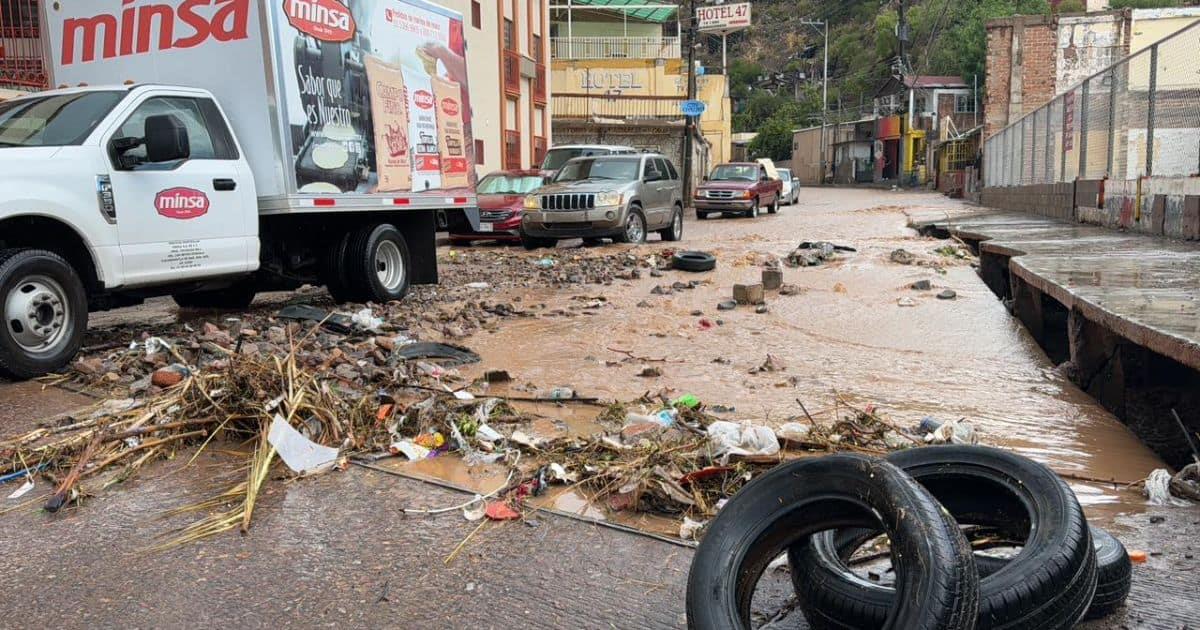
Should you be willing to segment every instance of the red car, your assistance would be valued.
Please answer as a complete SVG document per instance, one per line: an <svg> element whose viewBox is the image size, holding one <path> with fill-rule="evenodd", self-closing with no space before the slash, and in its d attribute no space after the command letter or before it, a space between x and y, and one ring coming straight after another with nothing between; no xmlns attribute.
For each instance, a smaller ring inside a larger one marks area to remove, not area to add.
<svg viewBox="0 0 1200 630"><path fill-rule="evenodd" d="M477 230L467 221L461 221L449 228L450 241L456 244L467 245L474 241L491 240L519 243L524 197L544 184L544 178L538 169L498 171L488 174L479 181L476 189L480 216L480 222Z"/></svg>

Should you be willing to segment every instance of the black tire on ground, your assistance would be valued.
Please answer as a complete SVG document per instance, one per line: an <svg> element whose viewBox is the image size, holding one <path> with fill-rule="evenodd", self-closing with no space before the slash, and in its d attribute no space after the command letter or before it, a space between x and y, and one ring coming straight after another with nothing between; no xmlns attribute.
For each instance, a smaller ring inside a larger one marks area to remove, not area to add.
<svg viewBox="0 0 1200 630"><path fill-rule="evenodd" d="M1131 589L1132 565L1126 549L1120 541L1103 529L1095 526L1089 526L1096 555L1097 584L1095 593L1084 619L1099 619L1110 615L1123 605ZM981 578L987 577L1003 568L1009 562L1009 558L1002 558L976 553L977 569Z"/></svg>
<svg viewBox="0 0 1200 630"><path fill-rule="evenodd" d="M753 200L751 208L744 213L744 216L751 218L758 218L760 209L759 201L757 198Z"/></svg>
<svg viewBox="0 0 1200 630"><path fill-rule="evenodd" d="M833 455L785 463L751 481L716 515L695 554L689 574L686 602L689 629L722 629L749 628L749 612L755 587L766 565L786 549L817 532L835 527L858 527L873 522L872 529L884 528L894 542L898 604L882 626L889 629L952 630L972 628L978 605L977 577L969 546L959 530L924 489L896 467L883 460L857 455Z"/></svg>
<svg viewBox="0 0 1200 630"><path fill-rule="evenodd" d="M683 230L683 208L677 205L673 208L671 222L669 226L659 231L659 234L663 241L676 242L682 240Z"/></svg>
<svg viewBox="0 0 1200 630"><path fill-rule="evenodd" d="M645 217L640 207L635 205L631 207L627 215L624 228L621 233L616 236L614 240L619 243L628 243L633 244L644 243L646 239L646 229L647 225ZM640 222L640 228L637 233L641 236L632 235L634 222Z"/></svg>
<svg viewBox="0 0 1200 630"><path fill-rule="evenodd" d="M557 240L554 239L540 238L529 236L522 232L520 236L522 246L528 251L531 251L542 248L554 248L557 244Z"/></svg>
<svg viewBox="0 0 1200 630"><path fill-rule="evenodd" d="M708 212L700 210L696 210L695 214L698 220L707 220L709 216Z"/></svg>
<svg viewBox="0 0 1200 630"><path fill-rule="evenodd" d="M54 371L68 364L79 350L88 321L88 304L86 290L77 272L64 258L50 251L35 249L0 249L0 374L19 379L29 379ZM22 313L7 313L11 296L14 308L22 307Z"/></svg>
<svg viewBox="0 0 1200 630"><path fill-rule="evenodd" d="M772 203L768 208L768 214L776 214L779 212L780 204L780 200L778 196L776 196Z"/></svg>
<svg viewBox="0 0 1200 630"><path fill-rule="evenodd" d="M238 282L231 286L221 289L172 294L172 298L179 307L193 309L206 309L239 310L249 308L258 292L250 282Z"/></svg>
<svg viewBox="0 0 1200 630"><path fill-rule="evenodd" d="M1024 540L1024 547L1004 568L980 580L980 602L977 628L1034 628L1049 630L1070 628L1082 618L1096 589L1096 556L1083 512L1072 491L1048 467L1003 450L972 446L932 446L893 453L888 459L925 487L959 523L992 527L1011 540ZM894 590L859 577L847 568L845 561L858 546L878 533L845 530L814 535L807 544L789 548L793 582L803 611L814 628L875 628L884 622L894 601L898 601Z"/></svg>
<svg viewBox="0 0 1200 630"><path fill-rule="evenodd" d="M353 302L363 299L355 291L348 281L347 274L346 255L349 237L349 232L334 232L330 238L330 244L321 259L320 277L332 299L337 303Z"/></svg>
<svg viewBox="0 0 1200 630"><path fill-rule="evenodd" d="M385 302L402 299L407 293L410 285L410 271L411 262L408 247L402 234L392 224L367 224L350 233L347 242L344 276L351 294L364 301Z"/></svg>
<svg viewBox="0 0 1200 630"><path fill-rule="evenodd" d="M695 272L702 272L709 271L715 268L716 264L716 258L709 253L696 251L684 251L673 254L671 261L673 269Z"/></svg>

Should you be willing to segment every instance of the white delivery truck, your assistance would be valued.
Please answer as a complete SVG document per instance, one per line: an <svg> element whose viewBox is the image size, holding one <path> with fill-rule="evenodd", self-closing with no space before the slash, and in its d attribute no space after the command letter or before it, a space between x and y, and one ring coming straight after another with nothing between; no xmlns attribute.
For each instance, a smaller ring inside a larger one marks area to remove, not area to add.
<svg viewBox="0 0 1200 630"><path fill-rule="evenodd" d="M258 291L322 283L338 301L385 301L403 298L411 283L436 283L435 216L439 211L474 207L474 159L462 16L424 0L49 0L39 3L55 89L0 103L0 373L25 379L68 364L78 348L91 311L135 304L150 296L171 295L181 306L234 308L247 306Z"/></svg>

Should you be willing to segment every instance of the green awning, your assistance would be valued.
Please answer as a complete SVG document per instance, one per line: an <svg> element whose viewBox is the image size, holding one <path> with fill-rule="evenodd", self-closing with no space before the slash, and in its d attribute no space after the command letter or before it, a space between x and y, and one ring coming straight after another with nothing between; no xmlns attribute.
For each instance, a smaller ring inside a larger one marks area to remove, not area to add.
<svg viewBox="0 0 1200 630"><path fill-rule="evenodd" d="M629 17L649 22L663 23L673 19L678 7L669 5L661 9L640 9L620 11ZM624 5L650 5L661 4L653 0L572 0L572 4L577 7L607 7L616 9ZM565 4L565 0L558 0L559 5Z"/></svg>

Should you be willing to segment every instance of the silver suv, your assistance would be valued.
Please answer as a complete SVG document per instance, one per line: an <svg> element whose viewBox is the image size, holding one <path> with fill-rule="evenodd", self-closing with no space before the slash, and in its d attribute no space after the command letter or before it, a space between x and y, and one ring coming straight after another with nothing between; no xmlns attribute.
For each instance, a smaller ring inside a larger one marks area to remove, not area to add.
<svg viewBox="0 0 1200 630"><path fill-rule="evenodd" d="M644 242L649 231L657 231L665 241L681 240L683 225L683 196L679 173L673 164L661 154L645 154L581 157L570 160L559 170L552 182L525 197L521 236L523 245L528 249L554 246L559 239L580 238L594 243L608 236L618 242L633 243Z"/></svg>

